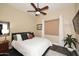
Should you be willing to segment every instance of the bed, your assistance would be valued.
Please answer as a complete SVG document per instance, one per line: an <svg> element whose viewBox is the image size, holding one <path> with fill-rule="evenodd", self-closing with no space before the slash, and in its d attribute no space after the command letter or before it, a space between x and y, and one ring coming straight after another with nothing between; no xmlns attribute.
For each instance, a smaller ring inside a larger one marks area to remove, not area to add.
<svg viewBox="0 0 79 59"><path fill-rule="evenodd" d="M12 42L12 46L19 52L25 56L42 56L49 47L53 45L51 43L48 39L39 37L33 37L33 38L25 40L17 40L13 39ZM12 38L13 36L13 35L18 34L18 33L13 33L15 34L12 34ZM21 34L23 33L19 33L20 34ZM19 37L19 39L20 39L20 38Z"/></svg>

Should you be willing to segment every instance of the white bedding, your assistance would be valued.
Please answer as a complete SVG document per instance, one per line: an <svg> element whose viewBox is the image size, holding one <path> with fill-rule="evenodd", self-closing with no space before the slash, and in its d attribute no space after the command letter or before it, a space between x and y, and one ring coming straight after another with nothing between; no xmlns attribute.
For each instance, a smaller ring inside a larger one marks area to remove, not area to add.
<svg viewBox="0 0 79 59"><path fill-rule="evenodd" d="M12 46L18 51L25 56L42 56L45 51L46 51L48 47L52 45L50 41L48 39L37 37L32 38L34 39L30 39L22 41L17 41L13 40L12 42Z"/></svg>

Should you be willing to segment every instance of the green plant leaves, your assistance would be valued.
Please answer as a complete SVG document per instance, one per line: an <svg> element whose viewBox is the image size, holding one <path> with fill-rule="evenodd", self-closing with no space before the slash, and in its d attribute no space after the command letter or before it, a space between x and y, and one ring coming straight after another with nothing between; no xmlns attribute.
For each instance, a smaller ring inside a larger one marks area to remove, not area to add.
<svg viewBox="0 0 79 59"><path fill-rule="evenodd" d="M72 43L76 49L76 44L79 43L76 38L72 38L72 35L67 34L67 36L64 40L64 44L65 42L64 46L68 45L69 48L72 48Z"/></svg>

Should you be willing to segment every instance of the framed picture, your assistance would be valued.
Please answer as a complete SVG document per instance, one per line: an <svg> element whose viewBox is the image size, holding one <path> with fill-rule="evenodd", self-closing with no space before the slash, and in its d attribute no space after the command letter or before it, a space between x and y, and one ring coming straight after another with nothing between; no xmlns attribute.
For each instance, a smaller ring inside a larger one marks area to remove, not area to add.
<svg viewBox="0 0 79 59"><path fill-rule="evenodd" d="M42 24L37 24L37 30L42 30Z"/></svg>
<svg viewBox="0 0 79 59"><path fill-rule="evenodd" d="M73 20L73 24L75 32L77 33L75 34L79 34L79 11L78 11Z"/></svg>

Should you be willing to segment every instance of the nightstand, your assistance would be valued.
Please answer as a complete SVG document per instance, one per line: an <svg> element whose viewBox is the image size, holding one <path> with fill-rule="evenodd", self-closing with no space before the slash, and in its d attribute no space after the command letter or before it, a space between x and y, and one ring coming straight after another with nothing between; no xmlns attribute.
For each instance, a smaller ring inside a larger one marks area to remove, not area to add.
<svg viewBox="0 0 79 59"><path fill-rule="evenodd" d="M9 41L7 40L3 40L5 41L1 41L0 44L0 54L4 53L8 53L9 49Z"/></svg>

